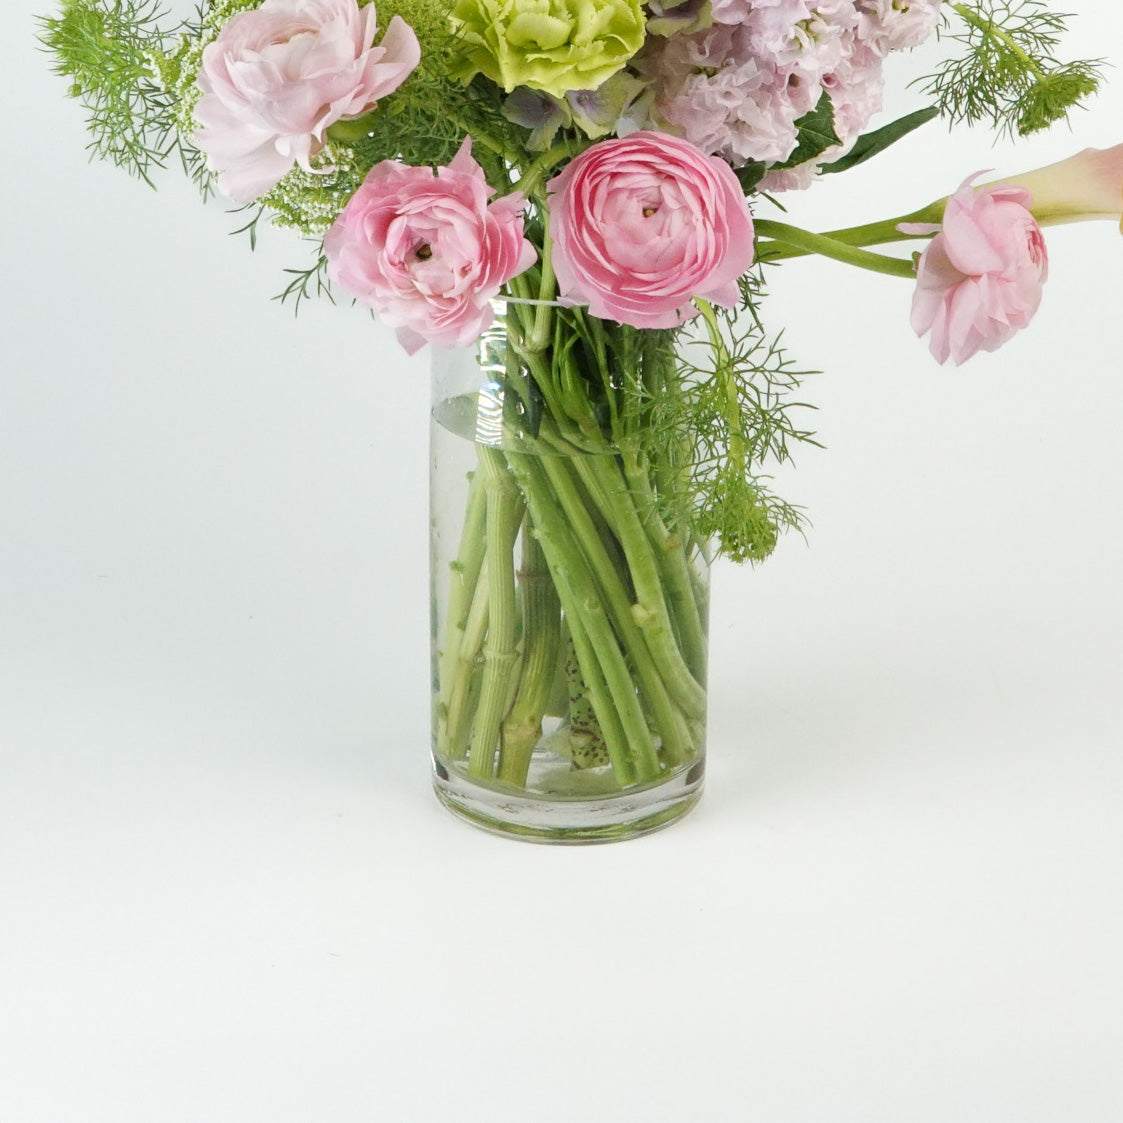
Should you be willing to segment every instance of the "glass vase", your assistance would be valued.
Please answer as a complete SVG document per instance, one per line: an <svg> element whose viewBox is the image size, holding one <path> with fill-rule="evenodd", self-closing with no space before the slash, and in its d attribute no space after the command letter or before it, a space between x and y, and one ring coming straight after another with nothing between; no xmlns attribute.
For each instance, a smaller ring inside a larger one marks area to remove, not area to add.
<svg viewBox="0 0 1123 1123"><path fill-rule="evenodd" d="M709 567L704 547L678 525L664 496L672 489L641 443L626 436L645 420L621 421L615 402L629 400L626 389L650 383L661 355L651 346L628 348L607 381L566 362L561 378L547 374L511 341L502 316L477 345L434 352L431 451L432 744L436 795L452 812L481 827L505 835L544 842L579 843L621 840L658 829L680 818L699 800L704 774Z"/></svg>

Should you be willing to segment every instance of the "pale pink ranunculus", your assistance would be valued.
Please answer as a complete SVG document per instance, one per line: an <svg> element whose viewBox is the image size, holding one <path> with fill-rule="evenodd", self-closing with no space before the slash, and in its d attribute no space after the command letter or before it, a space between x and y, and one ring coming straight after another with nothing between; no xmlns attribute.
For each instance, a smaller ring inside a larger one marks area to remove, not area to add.
<svg viewBox="0 0 1123 1123"><path fill-rule="evenodd" d="M194 112L198 127L194 139L218 177L219 190L238 202L249 202L272 189L296 164L312 172L311 157L322 149L326 129L338 121L363 116L383 97L396 90L420 62L420 46L411 26L395 15L380 43L376 46L377 20L375 3L360 7L356 0L264 0L260 7L234 15L223 26L217 38L205 48L197 82L202 95Z"/></svg>
<svg viewBox="0 0 1123 1123"><path fill-rule="evenodd" d="M525 197L516 192L489 202L494 192L471 153L471 138L466 138L452 163L435 171L386 160L374 167L327 234L324 247L331 279L395 327L402 346L412 354L428 343L449 347L468 344L476 340L495 318L491 303L506 282L528 269L536 259L535 248L523 237Z"/></svg>
<svg viewBox="0 0 1123 1123"><path fill-rule="evenodd" d="M947 201L942 226L902 225L903 233L938 232L920 259L911 323L919 336L930 332L930 351L941 364L951 359L961 365L981 350L995 351L1031 322L1041 303L1043 286L1048 276L1048 253L1041 229L1030 209L1032 197L1023 187L998 185L973 188L974 175Z"/></svg>
<svg viewBox="0 0 1123 1123"><path fill-rule="evenodd" d="M696 296L724 306L735 306L739 298L738 278L753 264L755 232L744 194L734 173L724 161L706 155L688 141L662 133L643 131L595 145L578 156L550 184L550 233L554 243L553 262L563 300L587 304L592 315L639 328L671 328L685 323L694 313L691 300Z"/></svg>

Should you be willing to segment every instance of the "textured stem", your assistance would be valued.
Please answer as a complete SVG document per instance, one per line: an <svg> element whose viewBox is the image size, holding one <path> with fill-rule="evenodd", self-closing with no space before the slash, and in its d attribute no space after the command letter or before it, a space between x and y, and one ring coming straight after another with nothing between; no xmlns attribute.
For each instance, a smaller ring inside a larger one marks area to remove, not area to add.
<svg viewBox="0 0 1123 1123"><path fill-rule="evenodd" d="M623 548L635 588L637 600L631 611L671 695L689 718L704 719L706 711L706 694L685 661L676 641L655 556L627 485L614 458L606 456L575 457L575 468L588 484L591 493L606 505L606 515Z"/></svg>
<svg viewBox="0 0 1123 1123"><path fill-rule="evenodd" d="M488 620L488 583L486 579L487 565L485 560L478 579L464 628L464 632L452 677L453 684L450 694L447 714L449 754L453 759L461 759L466 756L472 727L472 718L478 698L479 678L478 658L486 635ZM480 541L485 541L482 529Z"/></svg>
<svg viewBox="0 0 1123 1123"><path fill-rule="evenodd" d="M503 726L498 774L501 780L518 787L525 786L532 754L542 735L543 716L549 703L557 668L561 638L560 602L529 516L524 530L522 565L520 576L523 592L523 669L515 699Z"/></svg>
<svg viewBox="0 0 1123 1123"><path fill-rule="evenodd" d="M440 755L449 756L451 745L449 714L453 694L458 692L459 676L470 673L471 664L465 665L461 659L467 621L483 562L486 498L478 473L471 473L467 506L457 557L449 566L449 590L444 649L440 654L438 668L437 745Z"/></svg>
<svg viewBox="0 0 1123 1123"><path fill-rule="evenodd" d="M704 682L706 670L705 617L696 600L691 575L691 566L686 546L677 535L669 530L661 517L646 469L635 456L625 455L624 460L625 475L632 490L646 508L643 521L661 572L669 606L686 662L695 678Z"/></svg>
<svg viewBox="0 0 1123 1123"><path fill-rule="evenodd" d="M867 270L898 277L915 280L916 270L912 261L876 254L823 235L813 233L785 223L761 219L756 222L757 233L784 245L800 249Z"/></svg>
<svg viewBox="0 0 1123 1123"><path fill-rule="evenodd" d="M505 466L503 454L494 448L480 446L478 450L487 502L486 537L489 616L479 701L473 724L468 770L475 776L488 777L493 775L501 725L509 702L511 673L516 662L517 605L513 553L523 511L518 490Z"/></svg>
<svg viewBox="0 0 1123 1123"><path fill-rule="evenodd" d="M898 228L903 224L938 225L942 220L946 204L946 198L909 214L866 224L830 231L822 236L834 242L858 247L890 244L929 239L930 234L905 234ZM763 241L758 244L758 251L762 259L772 262L792 259L811 255L816 251L785 244L782 239L778 241Z"/></svg>
<svg viewBox="0 0 1123 1123"><path fill-rule="evenodd" d="M604 609L593 574L564 513L556 501L543 467L544 459L511 452L507 456L524 494L568 619L578 657L605 737L615 774L621 785L653 779L661 772L655 745L642 711L631 674ZM604 691L598 700L597 683L603 677Z"/></svg>
<svg viewBox="0 0 1123 1123"><path fill-rule="evenodd" d="M628 593L574 480L574 467L567 462L568 457L542 457L542 465L594 576L600 598L607 607L612 622L624 650L628 655L661 740L667 763L674 766L693 755L694 748L683 715L673 704L635 618Z"/></svg>

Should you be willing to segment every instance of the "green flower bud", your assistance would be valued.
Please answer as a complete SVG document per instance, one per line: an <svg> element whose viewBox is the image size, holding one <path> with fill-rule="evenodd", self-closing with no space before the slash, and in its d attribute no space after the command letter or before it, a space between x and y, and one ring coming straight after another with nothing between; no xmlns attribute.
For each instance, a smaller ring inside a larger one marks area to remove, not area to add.
<svg viewBox="0 0 1123 1123"><path fill-rule="evenodd" d="M522 85L560 98L570 91L595 89L619 71L642 46L645 36L644 16L640 0L455 0L451 21L458 38L458 75L466 82L480 72L510 93Z"/></svg>

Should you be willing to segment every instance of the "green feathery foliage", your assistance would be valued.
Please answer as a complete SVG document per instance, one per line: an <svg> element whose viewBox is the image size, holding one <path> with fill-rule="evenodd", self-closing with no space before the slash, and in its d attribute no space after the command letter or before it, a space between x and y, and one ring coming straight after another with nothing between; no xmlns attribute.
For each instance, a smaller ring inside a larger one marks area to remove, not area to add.
<svg viewBox="0 0 1123 1123"><path fill-rule="evenodd" d="M283 305L292 301L294 316L298 314L303 302L319 297L324 297L334 304L334 297L330 280L327 273L328 262L323 250L323 244L321 240L316 246L315 259L312 265L306 268L290 268L283 270L290 279L283 290L275 295L274 299Z"/></svg>
<svg viewBox="0 0 1123 1123"><path fill-rule="evenodd" d="M925 93L932 95L942 114L953 124L986 122L1008 134L1026 135L1046 129L1065 119L1083 101L1099 91L1103 63L1099 60L1064 62L1056 58L1056 49L1071 17L1051 10L1042 0L977 0L949 5L949 19L959 17L959 29L945 35L964 49L963 53L942 63L934 73L918 81Z"/></svg>
<svg viewBox="0 0 1123 1123"><path fill-rule="evenodd" d="M88 113L89 149L95 158L106 159L152 186L151 172L164 166L168 154L179 146L175 124L176 99L170 88L170 61L165 55L167 36L159 24L164 14L155 0L64 0L59 17L42 19L41 43L55 56L55 71L71 80L70 94L80 100Z"/></svg>
<svg viewBox="0 0 1123 1123"><path fill-rule="evenodd" d="M759 319L757 308L762 292L761 277L753 276L743 285L744 307L740 310L702 308L707 335L679 347L678 373L670 392L657 396L651 412L650 439L653 457L678 449L681 496L676 501L692 512L691 520L699 539L715 542L719 553L736 562L761 562L771 555L783 531L804 529L803 512L773 493L766 466L789 463L795 444L816 444L813 432L797 422L797 412L815 408L796 397L803 379L813 372L797 370L779 338L770 336Z"/></svg>
<svg viewBox="0 0 1123 1123"><path fill-rule="evenodd" d="M413 28L421 46L421 64L399 88L359 121L341 122L328 131L331 140L352 146L356 164L362 174L382 160L397 159L415 166L437 166L449 163L467 134L475 136L478 146L501 152L515 147L516 130L501 114L501 93L489 83L480 81L467 86L451 78L458 40L450 25L448 0L378 0L379 27L385 28L394 16L399 16Z"/></svg>
<svg viewBox="0 0 1123 1123"><path fill-rule="evenodd" d="M385 160L399 160L415 166L439 166L450 162L467 133L477 137L477 154L483 159L490 139L493 149L507 147L512 127L500 116L498 93L484 84L469 90L449 78L448 58L454 44L444 0L380 0L378 7L379 28L385 30L393 16L399 16L413 27L422 48L422 63L398 89L360 119L339 122L327 131L327 145L313 160L316 174L295 168L261 200L274 214L274 225L293 228L310 237L321 237L375 164ZM205 15L202 33L189 50L180 81L181 129L194 128L190 121L198 96L195 82L203 46L233 12L260 0L220 0Z"/></svg>

